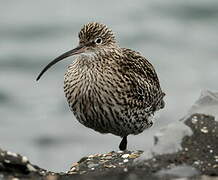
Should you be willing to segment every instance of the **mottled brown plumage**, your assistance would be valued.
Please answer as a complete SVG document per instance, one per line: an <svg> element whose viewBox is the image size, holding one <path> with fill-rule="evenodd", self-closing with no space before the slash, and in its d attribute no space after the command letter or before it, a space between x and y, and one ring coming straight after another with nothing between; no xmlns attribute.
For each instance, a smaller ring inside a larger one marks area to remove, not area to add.
<svg viewBox="0 0 218 180"><path fill-rule="evenodd" d="M138 52L124 48L120 48L115 39L113 32L106 26L95 22L94 22L84 25L79 34L79 46L75 49L63 54L47 65L40 74L37 79L38 80L45 71L51 66L57 62L69 56L78 54L77 58L69 66L64 77L64 90L67 100L72 111L80 123L101 133L111 133L123 138L119 147L122 151L126 149L127 141L127 136L130 134L139 134L145 129L151 127L153 123L150 118L154 112L164 107L164 103L163 98L165 94L162 92L157 75L151 63Z"/></svg>

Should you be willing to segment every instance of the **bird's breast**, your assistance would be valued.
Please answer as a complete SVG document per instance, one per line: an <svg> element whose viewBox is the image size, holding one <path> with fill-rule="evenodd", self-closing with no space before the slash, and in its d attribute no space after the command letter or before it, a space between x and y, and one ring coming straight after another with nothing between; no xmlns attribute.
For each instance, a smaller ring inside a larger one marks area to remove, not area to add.
<svg viewBox="0 0 218 180"><path fill-rule="evenodd" d="M99 68L91 63L90 64L82 65L80 63L76 62L69 66L67 71L65 75L64 83L64 87L65 95L68 101L70 107L73 112L82 113L88 113L90 108L97 105L98 104L103 104L105 100L108 96L108 87L105 86L107 79Z"/></svg>
<svg viewBox="0 0 218 180"><path fill-rule="evenodd" d="M86 126L102 133L111 133L122 136L128 134L136 134L151 125L147 121L146 114L143 109L129 108L127 97L126 93L129 87L128 84L123 83L122 79L123 77L117 74L116 70L112 67L108 66L97 66L92 65L82 66L76 62L69 66L67 71L65 75L64 86L65 95L71 109L79 122ZM134 124L134 129L133 127L129 124Z"/></svg>

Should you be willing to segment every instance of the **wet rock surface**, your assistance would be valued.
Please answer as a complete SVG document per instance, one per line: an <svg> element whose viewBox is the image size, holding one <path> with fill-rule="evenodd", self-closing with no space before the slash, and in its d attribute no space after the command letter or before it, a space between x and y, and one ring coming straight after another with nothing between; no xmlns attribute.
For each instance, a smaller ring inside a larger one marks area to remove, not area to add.
<svg viewBox="0 0 218 180"><path fill-rule="evenodd" d="M46 171L36 166L31 164L27 158L27 157L19 155L20 154L9 152L11 151L5 151L1 149L0 150L0 180L3 179L11 179L14 177L19 177L26 178L37 177L44 174ZM15 178L14 180L16 180Z"/></svg>
<svg viewBox="0 0 218 180"><path fill-rule="evenodd" d="M193 168L193 170L195 169L198 174L203 174L211 176L218 176L218 122L216 122L213 116L206 115L200 114L194 114L184 121L185 124L190 127L193 133L191 136L185 136L181 144L182 148L180 151L170 154L155 155L155 153L152 158L145 160L141 160L137 161L137 158L141 156L142 151L136 151L112 152L105 154L98 154L89 156L82 159L77 163L73 165L71 169L68 173L78 173L82 174L87 173L94 171L106 171L106 169L120 169L120 171L128 172L128 168L132 170L141 170L148 174L153 174L163 169L167 170L179 166L188 166Z"/></svg>
<svg viewBox="0 0 218 180"><path fill-rule="evenodd" d="M194 134L193 135L189 137L185 137L182 144L183 148L184 149L182 153L186 155L187 159L184 161L188 164L198 169L201 173L211 175L218 176L218 122L216 121L215 121L214 117L206 115L197 114L192 116L191 117L191 118L185 122L188 126L192 128Z"/></svg>
<svg viewBox="0 0 218 180"><path fill-rule="evenodd" d="M127 167L133 164L134 159L136 159L144 152L142 151L119 151L117 152L113 151L105 154L99 154L91 155L87 157L82 158L79 162L73 164L73 165L67 173L70 174L83 174L95 171L96 172L108 171L112 169L119 169L124 171L125 172L129 171Z"/></svg>
<svg viewBox="0 0 218 180"><path fill-rule="evenodd" d="M27 158L18 154L7 151L0 150L0 179L11 179L15 178L22 179L48 179L52 180L59 179L71 179L72 177L75 179L140 179L173 179L182 177L187 179L214 178L218 178L218 123L213 116L201 114L194 114L184 121L183 121L186 126L190 127L193 134L189 136L185 135L182 140L181 145L181 149L176 152L172 153L153 154L153 157L146 159L146 156L143 156L143 151L122 151L114 152L114 151L104 154L95 154L84 157L76 163L73 163L69 171L65 173L56 173L47 171L31 164ZM156 143L153 148L154 150L162 140L156 139ZM174 126L170 126L171 129Z"/></svg>
<svg viewBox="0 0 218 180"><path fill-rule="evenodd" d="M138 151L125 151L111 152L103 154L95 154L84 157L79 161L72 164L72 167L66 173L58 173L50 172L32 164L29 161L26 157L0 149L0 180L7 179L11 179L15 180L22 179L43 179L54 180L61 179L65 180L72 179L90 180L94 179L119 180L117 179L136 180L143 179L147 180L170 179L188 179L192 180L203 179L209 179L213 180L218 179L218 122L217 120L218 94L214 94L210 92L206 92L197 102L192 108L193 115L190 110L189 114L179 121L168 125L158 132L154 137L154 145L148 152ZM206 115L211 113L213 115Z"/></svg>

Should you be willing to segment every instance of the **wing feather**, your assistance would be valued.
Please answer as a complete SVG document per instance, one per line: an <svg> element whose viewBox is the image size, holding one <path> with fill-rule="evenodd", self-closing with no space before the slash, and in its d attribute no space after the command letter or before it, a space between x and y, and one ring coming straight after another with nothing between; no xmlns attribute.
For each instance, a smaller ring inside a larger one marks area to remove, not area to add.
<svg viewBox="0 0 218 180"><path fill-rule="evenodd" d="M139 53L135 51L129 49L123 48L123 60L119 62L120 71L122 71L122 73L126 79L124 80L129 83L125 93L126 94L128 94L128 103L132 105L133 106L140 106L140 107L154 111L158 109L163 108L164 105L163 98L166 94L162 92L160 85L159 80L154 68L150 62L144 57Z"/></svg>

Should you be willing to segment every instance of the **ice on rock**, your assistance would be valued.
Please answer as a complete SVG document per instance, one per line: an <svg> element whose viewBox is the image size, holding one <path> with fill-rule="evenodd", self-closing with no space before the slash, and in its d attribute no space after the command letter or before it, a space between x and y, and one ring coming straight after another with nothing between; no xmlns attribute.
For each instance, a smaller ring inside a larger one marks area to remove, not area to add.
<svg viewBox="0 0 218 180"><path fill-rule="evenodd" d="M172 123L161 129L155 136L155 137L157 140L157 142L152 149L152 152L155 154L161 154L172 153L177 152L182 149L181 144L182 140L184 136L188 136L192 135L192 133L191 129L182 122L181 121L177 121L179 122Z"/></svg>
<svg viewBox="0 0 218 180"><path fill-rule="evenodd" d="M183 118L185 119L192 114L196 113L200 113L208 115L210 115L214 116L216 121L218 121L218 92L213 92L208 90L204 90L203 92L202 90L200 97L191 108L188 112L188 114Z"/></svg>
<svg viewBox="0 0 218 180"><path fill-rule="evenodd" d="M170 124L165 127L162 128L154 137L154 145L151 150L150 154L161 154L172 153L177 152L182 149L181 144L182 141L185 136L192 136L192 129L185 124L183 122L193 114L198 113L215 116L217 122L218 118L218 92L216 93L215 93L208 90L202 92L200 96L200 97L194 104L190 109L185 117L184 117L179 121ZM144 159L150 158L149 153L145 154ZM192 123L196 123L197 119L196 120L194 115ZM204 134L206 131L205 129Z"/></svg>

